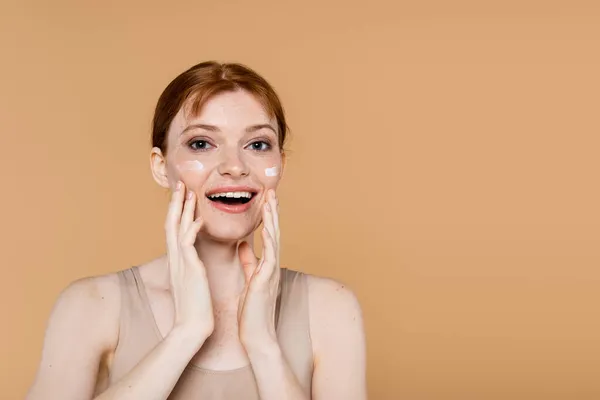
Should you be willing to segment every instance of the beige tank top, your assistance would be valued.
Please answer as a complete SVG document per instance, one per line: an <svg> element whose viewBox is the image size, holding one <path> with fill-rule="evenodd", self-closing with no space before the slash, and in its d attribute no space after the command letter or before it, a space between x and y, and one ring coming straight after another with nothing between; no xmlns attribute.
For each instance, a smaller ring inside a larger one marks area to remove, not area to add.
<svg viewBox="0 0 600 400"><path fill-rule="evenodd" d="M163 339L157 326L148 300L147 293L137 267L118 272L122 296L120 329L118 345L114 355L110 375L110 384L117 382L132 369ZM309 314L306 281L306 277L303 273L281 268L280 292L277 300L276 329L279 343L288 364L305 391L310 397L313 366L312 346L309 331ZM233 370L225 371L214 371L201 368L189 363L168 399L173 400L193 399L212 400L259 400L258 390L251 365Z"/></svg>

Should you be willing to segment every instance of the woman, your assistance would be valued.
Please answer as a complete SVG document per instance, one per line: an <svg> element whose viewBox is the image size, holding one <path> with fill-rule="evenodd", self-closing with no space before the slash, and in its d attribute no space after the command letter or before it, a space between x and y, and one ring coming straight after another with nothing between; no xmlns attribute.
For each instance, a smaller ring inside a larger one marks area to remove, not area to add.
<svg viewBox="0 0 600 400"><path fill-rule="evenodd" d="M284 144L287 130L283 109L273 88L260 76L244 65L207 62L194 66L174 79L161 95L154 114L151 159L152 175L158 184L173 191L165 224L167 254L150 262L112 274L78 280L67 287L58 298L47 326L41 363L27 399L31 400L184 399L341 400L366 399L364 334L359 304L351 291L335 281L279 267L278 201L275 194L285 162ZM254 255L252 236L262 222L263 250L260 260Z"/></svg>

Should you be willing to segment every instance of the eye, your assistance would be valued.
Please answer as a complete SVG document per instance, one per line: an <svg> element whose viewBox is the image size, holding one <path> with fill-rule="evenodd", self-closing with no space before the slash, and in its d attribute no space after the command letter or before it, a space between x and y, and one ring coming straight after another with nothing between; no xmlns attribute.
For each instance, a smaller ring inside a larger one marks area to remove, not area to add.
<svg viewBox="0 0 600 400"><path fill-rule="evenodd" d="M199 151L204 151L208 150L211 145L205 140L192 140L188 145L192 150Z"/></svg>
<svg viewBox="0 0 600 400"><path fill-rule="evenodd" d="M266 141L260 140L261 141L256 141L250 144L249 146L252 150L259 151L267 151L271 149L272 147L270 143Z"/></svg>

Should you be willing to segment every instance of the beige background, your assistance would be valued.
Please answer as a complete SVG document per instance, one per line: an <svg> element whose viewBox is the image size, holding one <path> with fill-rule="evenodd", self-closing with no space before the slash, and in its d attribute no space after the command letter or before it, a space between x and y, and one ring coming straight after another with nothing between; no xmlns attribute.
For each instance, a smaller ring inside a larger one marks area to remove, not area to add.
<svg viewBox="0 0 600 400"><path fill-rule="evenodd" d="M152 108L165 85L183 69L206 59L245 62L269 79L282 96L292 130L291 155L281 189L283 262L286 266L343 280L354 289L363 304L368 338L368 376L370 399L545 399L583 400L600 398L600 192L598 186L600 166L600 8L595 1L494 2L436 1L391 2L303 1L85 2L74 1L3 2L0 11L0 109L3 191L1 209L2 260L0 306L2 311L0 382L2 399L23 398L38 363L46 320L58 292L75 278L118 270L157 256L164 250L162 227L167 198L150 177L148 158Z"/></svg>

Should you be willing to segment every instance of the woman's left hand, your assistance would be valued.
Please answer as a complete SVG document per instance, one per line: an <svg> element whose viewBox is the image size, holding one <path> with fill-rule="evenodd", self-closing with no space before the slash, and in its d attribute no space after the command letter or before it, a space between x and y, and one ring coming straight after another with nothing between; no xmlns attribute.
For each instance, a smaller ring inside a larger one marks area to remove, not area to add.
<svg viewBox="0 0 600 400"><path fill-rule="evenodd" d="M279 245L280 237L278 215L278 203L274 190L270 190L263 208L263 228L262 232L263 246L262 258L258 261L251 247L246 241L240 244L238 251L241 263L243 267L246 279L246 285L240 297L238 308L238 324L240 341L247 351L257 350L277 344L275 325L275 315L280 276L279 257Z"/></svg>

